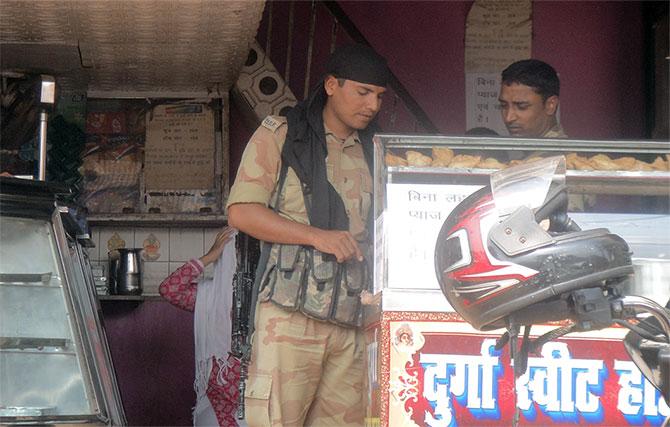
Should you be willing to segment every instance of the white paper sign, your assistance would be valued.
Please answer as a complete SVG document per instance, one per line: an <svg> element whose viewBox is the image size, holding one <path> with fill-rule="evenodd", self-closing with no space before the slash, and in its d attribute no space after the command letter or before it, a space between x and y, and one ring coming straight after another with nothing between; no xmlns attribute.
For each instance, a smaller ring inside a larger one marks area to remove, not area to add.
<svg viewBox="0 0 670 427"><path fill-rule="evenodd" d="M387 198L387 206L384 219L387 261L387 288L422 289L439 289L434 266L434 250L437 236L444 222L452 210L465 198L483 186L477 185L442 185L420 184L387 184L386 192Z"/></svg>
<svg viewBox="0 0 670 427"><path fill-rule="evenodd" d="M487 128L496 132L502 136L507 136L508 132L502 119L498 98L500 89L500 73L486 73L476 72L476 73L466 73L466 129L469 130L480 127Z"/></svg>

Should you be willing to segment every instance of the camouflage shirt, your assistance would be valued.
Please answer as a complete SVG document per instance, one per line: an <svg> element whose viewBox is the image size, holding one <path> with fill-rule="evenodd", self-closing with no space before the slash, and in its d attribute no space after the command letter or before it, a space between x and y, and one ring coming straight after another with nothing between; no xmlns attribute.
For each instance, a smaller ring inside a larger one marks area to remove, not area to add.
<svg viewBox="0 0 670 427"><path fill-rule="evenodd" d="M541 137L542 138L549 138L553 139L568 138L560 124L556 124L556 125L544 133Z"/></svg>
<svg viewBox="0 0 670 427"><path fill-rule="evenodd" d="M268 207L275 199L281 162L281 153L287 131L286 118L277 116L267 116L252 136L243 154L239 168L227 202L227 207L237 203L257 203ZM364 156L360 140L356 131L345 140L338 139L325 125L328 154L326 161L327 178L342 198L349 220L351 234L359 241L367 240L366 222L372 199L372 180ZM299 223L309 224L300 183L294 171L289 167L282 194L278 201L278 213L282 216ZM313 199L318 203L318 194Z"/></svg>

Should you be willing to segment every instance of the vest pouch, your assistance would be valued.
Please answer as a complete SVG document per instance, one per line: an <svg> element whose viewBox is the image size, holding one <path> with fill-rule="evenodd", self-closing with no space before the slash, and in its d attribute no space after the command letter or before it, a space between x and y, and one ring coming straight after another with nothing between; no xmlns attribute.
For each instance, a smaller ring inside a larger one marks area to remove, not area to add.
<svg viewBox="0 0 670 427"><path fill-rule="evenodd" d="M370 279L368 276L369 271L367 261L363 260L364 261L349 260L344 265L344 269L346 272L345 279L343 282L344 287L346 290L359 293L366 288L367 284Z"/></svg>
<svg viewBox="0 0 670 427"><path fill-rule="evenodd" d="M366 262L350 261L343 264L340 286L336 298L332 319L336 323L346 326L357 327L362 325L362 307L360 297L362 290L366 288L368 278Z"/></svg>
<svg viewBox="0 0 670 427"><path fill-rule="evenodd" d="M304 280L307 264L307 252L300 245L293 245L275 244L272 250L267 270L271 274L268 280L268 286L272 287L267 299L285 309L292 310L298 309L301 292L301 287ZM260 285L263 286L264 282Z"/></svg>
<svg viewBox="0 0 670 427"><path fill-rule="evenodd" d="M303 250L301 246L297 245L278 245L280 248L278 254L278 267L281 272L290 272L295 270L298 259L299 252Z"/></svg>
<svg viewBox="0 0 670 427"><path fill-rule="evenodd" d="M308 316L321 320L327 320L331 312L333 298L336 288L336 283L339 277L339 265L332 257L313 248L311 252L309 273L307 277L307 283L301 308L301 311Z"/></svg>
<svg viewBox="0 0 670 427"><path fill-rule="evenodd" d="M259 286L258 299L259 302L264 302L269 301L271 297L274 290L274 286L276 282L277 269L276 265L272 264L267 266L264 273Z"/></svg>

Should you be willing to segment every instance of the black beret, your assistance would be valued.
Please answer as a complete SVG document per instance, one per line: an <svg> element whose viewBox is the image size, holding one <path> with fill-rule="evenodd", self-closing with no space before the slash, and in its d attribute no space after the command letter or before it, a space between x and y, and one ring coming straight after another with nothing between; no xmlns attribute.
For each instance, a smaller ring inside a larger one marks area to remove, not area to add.
<svg viewBox="0 0 670 427"><path fill-rule="evenodd" d="M326 66L326 74L337 77L377 86L386 87L390 77L390 71L385 59L371 48L361 44L353 44L339 47L332 53Z"/></svg>

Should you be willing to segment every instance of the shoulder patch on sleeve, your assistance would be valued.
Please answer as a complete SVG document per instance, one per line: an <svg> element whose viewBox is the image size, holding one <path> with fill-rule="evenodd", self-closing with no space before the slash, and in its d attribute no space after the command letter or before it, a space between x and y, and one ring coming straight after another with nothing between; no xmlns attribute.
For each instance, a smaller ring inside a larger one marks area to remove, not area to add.
<svg viewBox="0 0 670 427"><path fill-rule="evenodd" d="M261 125L266 128L273 132L275 132L281 125L285 124L285 120L271 116L267 116L262 122Z"/></svg>

